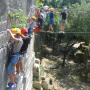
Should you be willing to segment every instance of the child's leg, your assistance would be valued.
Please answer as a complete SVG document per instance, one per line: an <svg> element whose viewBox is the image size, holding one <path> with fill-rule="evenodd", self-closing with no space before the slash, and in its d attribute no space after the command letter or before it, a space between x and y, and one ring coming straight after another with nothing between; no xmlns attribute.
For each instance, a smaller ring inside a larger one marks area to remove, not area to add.
<svg viewBox="0 0 90 90"><path fill-rule="evenodd" d="M53 26L51 25L49 25L49 31L53 31Z"/></svg>
<svg viewBox="0 0 90 90"><path fill-rule="evenodd" d="M62 21L61 26L61 31L64 31L64 23Z"/></svg>
<svg viewBox="0 0 90 90"><path fill-rule="evenodd" d="M20 67L18 62L19 62L20 55L19 54L15 54L13 57L11 62L14 66L14 68L15 72L19 73L20 71Z"/></svg>
<svg viewBox="0 0 90 90"><path fill-rule="evenodd" d="M51 29L52 32L53 30L53 25L50 25Z"/></svg>
<svg viewBox="0 0 90 90"><path fill-rule="evenodd" d="M21 55L18 62L16 65L16 71L19 75L20 72L23 72L23 63L22 59L23 59Z"/></svg>
<svg viewBox="0 0 90 90"><path fill-rule="evenodd" d="M8 77L10 80L10 82L15 83L16 82L15 71L15 65L14 65L11 63L10 63L7 68Z"/></svg>
<svg viewBox="0 0 90 90"><path fill-rule="evenodd" d="M16 65L16 72L18 75L20 71L20 67L18 62Z"/></svg>
<svg viewBox="0 0 90 90"><path fill-rule="evenodd" d="M23 63L21 59L19 62L20 70L20 72L23 72Z"/></svg>
<svg viewBox="0 0 90 90"><path fill-rule="evenodd" d="M16 83L16 75L13 73L12 73L8 75L8 79L9 78L11 83Z"/></svg>

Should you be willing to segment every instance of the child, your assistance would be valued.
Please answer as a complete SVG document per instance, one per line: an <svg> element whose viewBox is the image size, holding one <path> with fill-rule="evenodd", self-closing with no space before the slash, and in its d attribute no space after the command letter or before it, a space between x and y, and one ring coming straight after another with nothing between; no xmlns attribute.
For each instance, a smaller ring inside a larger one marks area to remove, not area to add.
<svg viewBox="0 0 90 90"><path fill-rule="evenodd" d="M9 76L10 82L8 83L8 87L12 87L10 88L15 87L16 87L16 76L15 72L16 64L18 63L20 56L19 52L23 43L23 41L21 37L21 30L17 28L13 28L15 29L9 30L8 31L10 34L12 38L13 46L12 54L10 60L10 62L7 68L8 78Z"/></svg>
<svg viewBox="0 0 90 90"><path fill-rule="evenodd" d="M35 29L36 24L35 20L36 22L36 17L34 16L33 15L29 21L29 24L28 33L31 37L34 27Z"/></svg>
<svg viewBox="0 0 90 90"><path fill-rule="evenodd" d="M62 32L64 32L66 20L67 18L67 13L65 8L61 13L60 15L61 17L61 21L60 28Z"/></svg>
<svg viewBox="0 0 90 90"><path fill-rule="evenodd" d="M23 40L23 44L20 50L21 53L25 54L27 52L28 44L30 43L30 39L31 39L28 34L28 29L23 27L22 29L21 27L21 31Z"/></svg>
<svg viewBox="0 0 90 90"><path fill-rule="evenodd" d="M54 8L50 8L49 19L49 31L53 31L54 19L54 12L53 14Z"/></svg>
<svg viewBox="0 0 90 90"><path fill-rule="evenodd" d="M42 29L44 20L43 19L43 15L41 11L40 14L40 15L37 20L37 25L39 28L41 32Z"/></svg>
<svg viewBox="0 0 90 90"><path fill-rule="evenodd" d="M18 67L17 72L19 75L21 71L22 74L24 72L23 69L23 64L22 57L26 54L28 46L28 45L30 42L30 38L28 34L28 30L27 29L23 27L22 29L21 27L21 31L23 40L23 44L21 48L19 54L20 52L20 59L18 64L17 65L17 69Z"/></svg>

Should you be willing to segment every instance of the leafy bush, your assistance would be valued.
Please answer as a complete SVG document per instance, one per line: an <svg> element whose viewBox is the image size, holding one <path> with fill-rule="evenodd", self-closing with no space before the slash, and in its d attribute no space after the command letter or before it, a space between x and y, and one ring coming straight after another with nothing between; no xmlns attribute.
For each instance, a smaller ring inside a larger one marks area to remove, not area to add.
<svg viewBox="0 0 90 90"><path fill-rule="evenodd" d="M8 14L8 18L9 18L11 24L11 28L18 27L18 28L22 27L26 27L27 25L27 17L23 12L22 10L17 10L19 11L13 12Z"/></svg>
<svg viewBox="0 0 90 90"><path fill-rule="evenodd" d="M66 29L71 30L75 32L79 32L77 31L84 32L89 32L90 28L90 3L82 3L81 5L77 4L73 4L70 8L70 11L68 19L68 26L67 24L68 28Z"/></svg>
<svg viewBox="0 0 90 90"><path fill-rule="evenodd" d="M82 2L81 5L77 3L72 5L72 6L69 7L70 11L69 12L68 18L68 22L66 26L66 30L68 31L75 32L86 32L84 33L90 32L90 3ZM85 39L89 38L87 39L90 40L89 37L90 39L90 35L86 36L88 35L82 34L82 35ZM76 34L77 36L79 35L77 34Z"/></svg>

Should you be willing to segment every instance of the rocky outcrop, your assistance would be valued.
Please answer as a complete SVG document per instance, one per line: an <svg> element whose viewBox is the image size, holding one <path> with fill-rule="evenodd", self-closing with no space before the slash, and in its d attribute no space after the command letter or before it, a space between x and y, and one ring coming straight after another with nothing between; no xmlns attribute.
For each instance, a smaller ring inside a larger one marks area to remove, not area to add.
<svg viewBox="0 0 90 90"><path fill-rule="evenodd" d="M0 15L1 17L4 13L5 15L5 13L7 9L6 0L0 0Z"/></svg>

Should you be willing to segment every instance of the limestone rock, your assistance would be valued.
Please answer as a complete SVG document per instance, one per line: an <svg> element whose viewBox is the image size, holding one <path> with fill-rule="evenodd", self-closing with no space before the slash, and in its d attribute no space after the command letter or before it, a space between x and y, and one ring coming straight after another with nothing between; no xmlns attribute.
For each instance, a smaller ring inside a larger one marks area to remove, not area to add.
<svg viewBox="0 0 90 90"><path fill-rule="evenodd" d="M36 81L33 82L33 87L38 90L41 90L41 86L40 82Z"/></svg>
<svg viewBox="0 0 90 90"><path fill-rule="evenodd" d="M44 90L48 90L49 89L49 85L43 76L42 80L41 85L43 89Z"/></svg>
<svg viewBox="0 0 90 90"><path fill-rule="evenodd" d="M40 60L39 59L35 59L35 61L33 69L33 75L35 80L39 80L40 78Z"/></svg>

